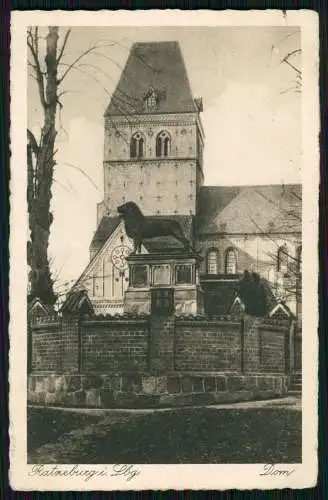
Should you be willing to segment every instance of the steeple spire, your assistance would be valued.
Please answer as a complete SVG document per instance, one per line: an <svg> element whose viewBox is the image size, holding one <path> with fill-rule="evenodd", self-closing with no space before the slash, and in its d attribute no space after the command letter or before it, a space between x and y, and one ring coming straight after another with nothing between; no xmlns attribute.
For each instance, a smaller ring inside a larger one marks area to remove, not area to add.
<svg viewBox="0 0 328 500"><path fill-rule="evenodd" d="M117 86L104 116L113 116L125 114L164 113L194 113L200 110L193 98L182 54L178 42L157 42L135 43L132 47L131 51Z"/></svg>

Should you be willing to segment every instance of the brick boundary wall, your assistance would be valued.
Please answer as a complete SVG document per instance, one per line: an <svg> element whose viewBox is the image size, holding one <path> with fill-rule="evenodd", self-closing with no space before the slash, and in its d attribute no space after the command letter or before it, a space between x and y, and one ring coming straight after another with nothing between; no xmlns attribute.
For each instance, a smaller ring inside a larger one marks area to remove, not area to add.
<svg viewBox="0 0 328 500"><path fill-rule="evenodd" d="M108 407L164 406L237 401L280 396L287 391L290 380L290 365L288 361L291 329L287 322L260 318L234 316L206 317L96 316L88 317L67 316L37 318L30 325L32 343L31 356L31 367L28 384L28 399L29 403L75 406Z"/></svg>
<svg viewBox="0 0 328 500"><path fill-rule="evenodd" d="M224 371L241 372L241 362L242 338L241 334L242 328L242 321L236 319L228 320L219 320L211 319L194 321L190 320L176 319L175 342L175 369L185 371Z"/></svg>
<svg viewBox="0 0 328 500"><path fill-rule="evenodd" d="M149 330L148 320L130 319L105 320L85 320L81 322L81 340L82 344L81 348L82 352L81 367L81 372L104 372L118 370L132 370L137 372L147 370L149 362L148 358Z"/></svg>

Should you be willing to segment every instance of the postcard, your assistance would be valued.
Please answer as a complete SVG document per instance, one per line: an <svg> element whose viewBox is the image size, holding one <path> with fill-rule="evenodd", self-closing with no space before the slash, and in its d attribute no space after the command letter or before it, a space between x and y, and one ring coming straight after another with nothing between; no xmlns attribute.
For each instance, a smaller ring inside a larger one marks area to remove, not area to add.
<svg viewBox="0 0 328 500"><path fill-rule="evenodd" d="M318 17L313 11L119 11L13 11L11 27L10 330L10 482L13 489L27 491L193 489L198 490L304 488L314 486L317 480L318 256L319 118L318 51Z"/></svg>

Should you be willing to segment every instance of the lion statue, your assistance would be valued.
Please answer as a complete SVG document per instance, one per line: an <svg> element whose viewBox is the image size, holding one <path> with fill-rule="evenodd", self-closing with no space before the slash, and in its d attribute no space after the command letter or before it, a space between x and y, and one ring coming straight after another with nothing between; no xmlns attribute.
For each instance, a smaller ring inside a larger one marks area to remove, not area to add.
<svg viewBox="0 0 328 500"><path fill-rule="evenodd" d="M184 235L180 224L176 221L168 219L151 219L143 215L137 204L131 201L122 205L117 208L118 213L122 216L125 224L125 229L127 236L133 240L134 244L134 253L140 253L142 244L144 239L149 239L162 236L172 236L177 240L183 244L185 249L191 248L189 242Z"/></svg>

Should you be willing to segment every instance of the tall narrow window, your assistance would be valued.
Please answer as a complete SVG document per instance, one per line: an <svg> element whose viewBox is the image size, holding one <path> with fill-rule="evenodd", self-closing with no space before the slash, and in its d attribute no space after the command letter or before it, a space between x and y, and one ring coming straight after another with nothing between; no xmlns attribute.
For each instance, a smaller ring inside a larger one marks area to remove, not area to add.
<svg viewBox="0 0 328 500"><path fill-rule="evenodd" d="M227 250L226 255L225 266L225 270L226 274L237 274L237 261L235 249L231 248Z"/></svg>
<svg viewBox="0 0 328 500"><path fill-rule="evenodd" d="M144 139L141 133L137 131L132 137L130 147L130 154L131 158L139 158L144 156Z"/></svg>
<svg viewBox="0 0 328 500"><path fill-rule="evenodd" d="M211 249L207 254L207 274L218 274L218 251L215 249Z"/></svg>
<svg viewBox="0 0 328 500"><path fill-rule="evenodd" d="M277 271L280 272L287 272L288 259L288 255L287 246L285 245L283 245L278 248L277 257Z"/></svg>
<svg viewBox="0 0 328 500"><path fill-rule="evenodd" d="M169 134L165 131L161 131L157 136L156 141L156 156L159 157L165 157L169 156L170 150L170 138Z"/></svg>

